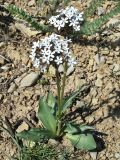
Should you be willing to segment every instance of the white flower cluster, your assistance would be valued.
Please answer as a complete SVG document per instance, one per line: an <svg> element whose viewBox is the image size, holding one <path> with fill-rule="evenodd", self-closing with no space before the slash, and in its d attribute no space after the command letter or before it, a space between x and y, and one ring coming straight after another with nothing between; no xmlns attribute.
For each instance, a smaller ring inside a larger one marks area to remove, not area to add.
<svg viewBox="0 0 120 160"><path fill-rule="evenodd" d="M68 6L65 10L63 9L59 10L58 13L61 13L55 16L52 16L49 20L50 24L51 24L59 30L67 25L68 26L74 27L72 28L76 31L79 31L80 29L80 24L83 20L83 15L82 11L81 14L78 9L77 9L72 6L69 7Z"/></svg>
<svg viewBox="0 0 120 160"><path fill-rule="evenodd" d="M57 67L65 62L67 62L68 68L69 66L73 66L77 63L76 62L72 57L70 51L69 47L68 49L69 43L71 40L61 38L61 36L56 34L53 34L48 37L45 37L45 38L41 40L43 41L33 42L32 51L30 55L30 57L33 62L34 67L39 68L40 68L41 72L46 72L47 69L50 64L55 65L53 66Z"/></svg>

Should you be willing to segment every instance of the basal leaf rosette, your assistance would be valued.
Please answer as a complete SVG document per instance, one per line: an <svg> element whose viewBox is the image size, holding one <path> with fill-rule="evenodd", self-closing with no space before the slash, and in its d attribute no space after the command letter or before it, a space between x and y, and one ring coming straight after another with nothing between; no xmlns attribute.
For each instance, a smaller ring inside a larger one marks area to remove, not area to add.
<svg viewBox="0 0 120 160"><path fill-rule="evenodd" d="M49 20L49 23L59 30L60 30L65 27L67 27L68 30L69 27L76 31L80 31L80 26L82 21L83 23L83 12L81 12L77 9L72 6L68 6L66 9L62 9L57 11L58 14L56 16L52 16Z"/></svg>
<svg viewBox="0 0 120 160"><path fill-rule="evenodd" d="M74 66L76 63L75 59L72 56L70 48L69 50L69 45L71 41L70 39L64 38L62 36L55 34L49 35L51 36L46 37L40 41L34 42L33 41L32 50L30 54L30 57L33 63L33 66L36 68L40 69L41 72L45 73L48 69L50 65L53 65L55 68L56 70L62 63L62 66L65 62L67 64L67 68L71 67L75 67Z"/></svg>

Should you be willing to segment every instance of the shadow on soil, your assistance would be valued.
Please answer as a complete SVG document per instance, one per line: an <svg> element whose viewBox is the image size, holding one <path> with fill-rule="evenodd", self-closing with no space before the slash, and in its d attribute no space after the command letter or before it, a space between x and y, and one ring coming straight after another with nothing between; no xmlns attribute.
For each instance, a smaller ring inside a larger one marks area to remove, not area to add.
<svg viewBox="0 0 120 160"><path fill-rule="evenodd" d="M101 122L110 117L114 120L116 120L116 118L120 118L120 92L118 91L114 91L116 94L116 96L114 96L102 102L98 105L97 105L93 108L92 104L89 104L83 107L79 108L78 108L74 111L71 112L66 115L65 119L68 121L73 121L79 117L84 121L82 122L86 124L86 117L88 117L101 108L106 104L106 107L108 107L108 116L104 117L104 115L98 119L88 124L89 125L93 125L101 123ZM103 150L104 148L105 150L105 144L103 140L103 136L107 136L107 134L100 132L95 131L94 133L94 137L96 141L97 145L97 149L95 151L99 152ZM107 105L111 99L116 98L117 104L119 104L114 107L109 105ZM89 94L90 88L88 88L85 92L84 94L83 92L79 98L81 99L87 94ZM79 99L76 99L74 103L77 103L75 102Z"/></svg>

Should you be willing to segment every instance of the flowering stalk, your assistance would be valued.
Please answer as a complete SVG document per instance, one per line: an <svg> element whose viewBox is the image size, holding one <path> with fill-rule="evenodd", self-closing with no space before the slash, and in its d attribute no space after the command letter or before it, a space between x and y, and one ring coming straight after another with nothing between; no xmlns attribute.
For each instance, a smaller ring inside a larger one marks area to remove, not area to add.
<svg viewBox="0 0 120 160"><path fill-rule="evenodd" d="M60 136L61 128L61 121L62 113L63 99L65 87L66 79L67 75L66 77L67 70L70 66L75 67L73 66L77 63L76 62L72 56L71 54L71 50L69 48L69 43L72 41L69 39L65 39L59 35L55 34L53 34L48 37L46 37L40 42L41 41L35 42L33 42L32 51L30 55L31 60L32 59L34 67L41 69L39 70L44 73L48 71L50 65L52 65L56 70L56 74L57 92L57 98L58 96L57 103L57 112L56 116L57 122L57 136ZM64 66L63 67L63 78L60 77L62 77L62 73L59 70L60 65Z"/></svg>
<svg viewBox="0 0 120 160"><path fill-rule="evenodd" d="M63 102L64 93L65 87L66 77L67 67L67 63L65 61L64 69L64 73L62 81L63 81L61 92L61 106Z"/></svg>
<svg viewBox="0 0 120 160"><path fill-rule="evenodd" d="M60 78L58 70L56 70L56 76L57 90L57 96L58 94L57 98L58 97L57 101L58 107L58 115L57 113L58 118L60 118L60 114L61 110L60 112L61 108L60 110L61 106L61 98L60 94L61 96L61 91Z"/></svg>
<svg viewBox="0 0 120 160"><path fill-rule="evenodd" d="M57 116L58 120L57 118L58 125L57 123L57 136L61 135L60 134L61 128L61 121L62 107L63 100L65 87L66 77L67 68L67 64L65 61L64 69L64 73L62 81L62 88L60 84L60 78L59 73L60 72L56 71L57 83L57 87L58 101L58 118Z"/></svg>

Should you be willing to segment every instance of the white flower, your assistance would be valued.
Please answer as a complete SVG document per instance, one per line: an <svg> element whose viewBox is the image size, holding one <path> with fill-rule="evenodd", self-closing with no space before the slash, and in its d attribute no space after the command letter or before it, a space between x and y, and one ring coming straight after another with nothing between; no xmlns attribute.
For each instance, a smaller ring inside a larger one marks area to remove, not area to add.
<svg viewBox="0 0 120 160"><path fill-rule="evenodd" d="M55 22L54 25L57 29L58 27L58 31L59 30L63 27L65 26L65 22L61 20L56 20L56 24Z"/></svg>
<svg viewBox="0 0 120 160"><path fill-rule="evenodd" d="M55 60L56 64L59 65L62 63L62 57L58 57L58 55Z"/></svg>
<svg viewBox="0 0 120 160"><path fill-rule="evenodd" d="M56 50L54 51L58 53L63 52L62 48L61 47L61 43L57 43L54 48Z"/></svg>
<svg viewBox="0 0 120 160"><path fill-rule="evenodd" d="M79 31L80 30L80 26L74 26L73 29L74 27L75 31Z"/></svg>
<svg viewBox="0 0 120 160"><path fill-rule="evenodd" d="M37 42L33 42L33 44L32 48L35 49L40 46L40 42L39 41Z"/></svg>
<svg viewBox="0 0 120 160"><path fill-rule="evenodd" d="M72 59L70 55L68 61L68 66L73 66L77 64L75 60L74 59L73 57Z"/></svg>
<svg viewBox="0 0 120 160"><path fill-rule="evenodd" d="M79 22L73 19L71 19L70 22L69 26L74 26L72 27L79 25Z"/></svg>
<svg viewBox="0 0 120 160"><path fill-rule="evenodd" d="M76 63L76 61L72 58L71 53L69 47L69 42L71 42L71 40L67 39L62 39L64 38L59 35L55 34L53 34L41 40L41 42L33 42L32 50L30 54L30 57L33 62L33 66L37 68L40 68L41 72L45 72L51 64L55 67L59 67L60 64L64 64L66 62L68 67L70 66L74 66ZM38 45L39 43L39 47ZM55 65L56 63L56 66Z"/></svg>
<svg viewBox="0 0 120 160"><path fill-rule="evenodd" d="M50 64L50 56L45 56L45 54L42 58L42 62L45 63Z"/></svg>
<svg viewBox="0 0 120 160"><path fill-rule="evenodd" d="M47 67L45 66L41 66L41 72L45 73L47 71Z"/></svg>
<svg viewBox="0 0 120 160"><path fill-rule="evenodd" d="M56 16L52 16L49 20L49 21L51 24L55 24L56 22Z"/></svg>
<svg viewBox="0 0 120 160"><path fill-rule="evenodd" d="M83 12L78 12L80 11L72 6L70 6L63 10L63 9L58 11L56 11L60 13L56 16L52 16L49 20L50 25L51 24L59 30L64 27L66 26L67 23L68 25L73 27L73 30L74 28L77 32L80 28L80 25L81 23L79 22L83 21ZM77 27L78 25L79 27Z"/></svg>
<svg viewBox="0 0 120 160"><path fill-rule="evenodd" d="M40 60L37 58L33 61L33 65L35 68L39 68L40 64Z"/></svg>

